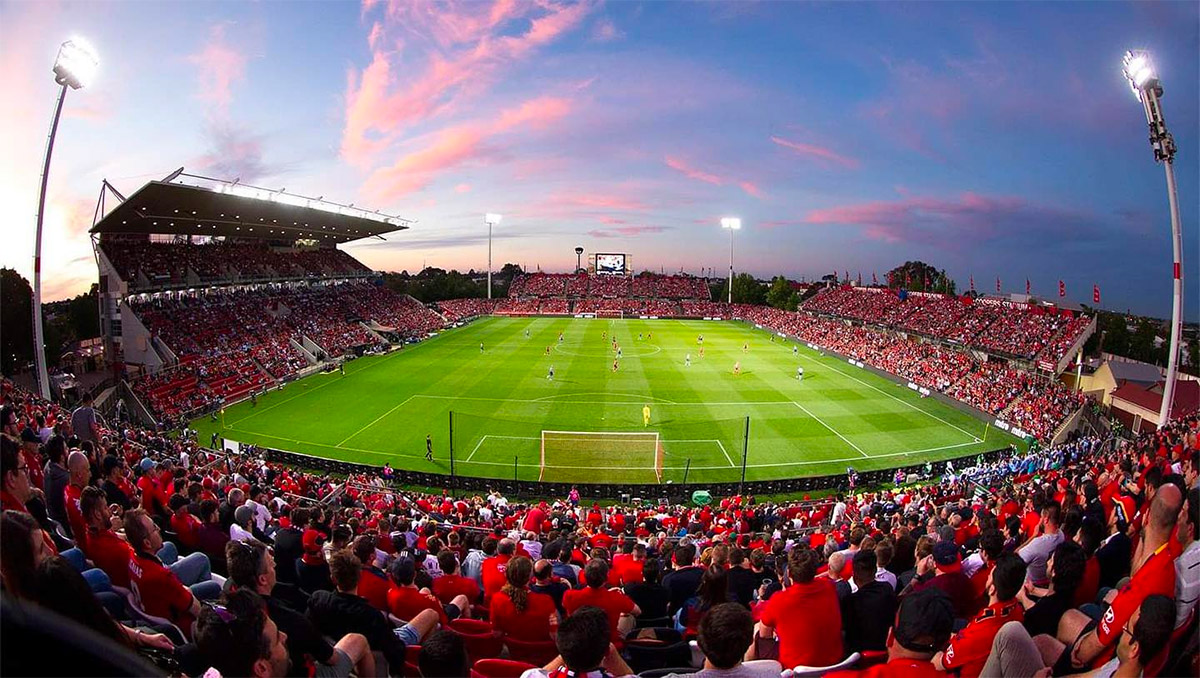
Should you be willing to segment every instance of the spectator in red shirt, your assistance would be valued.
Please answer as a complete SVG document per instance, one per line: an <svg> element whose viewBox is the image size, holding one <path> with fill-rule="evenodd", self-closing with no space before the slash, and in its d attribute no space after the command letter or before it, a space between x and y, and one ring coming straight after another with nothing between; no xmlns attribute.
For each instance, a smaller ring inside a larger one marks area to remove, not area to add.
<svg viewBox="0 0 1200 678"><path fill-rule="evenodd" d="M129 569L129 561L134 551L127 542L113 530L114 525L109 508L106 504L106 495L98 488L90 486L83 489L81 500L81 510L87 519L87 530L88 534L86 556L97 567L108 575L113 585L125 588L130 588Z"/></svg>
<svg viewBox="0 0 1200 678"><path fill-rule="evenodd" d="M443 604L448 604L460 596L465 598L469 603L473 604L479 600L480 592L479 585L472 579L462 576L459 572L459 565L453 551L447 549L439 552L437 558L441 570L443 574L433 580L432 591Z"/></svg>
<svg viewBox="0 0 1200 678"><path fill-rule="evenodd" d="M1004 537L997 529L990 529L983 532L979 541L980 549L979 553L983 563L970 577L972 589L972 614L976 614L987 605L987 582L997 560L1003 552Z"/></svg>
<svg viewBox="0 0 1200 678"><path fill-rule="evenodd" d="M187 497L179 494L173 494L169 501L169 507L172 512L170 522L171 528L176 534L181 544L190 549L198 549L198 532L202 526L200 520L189 512Z"/></svg>
<svg viewBox="0 0 1200 678"><path fill-rule="evenodd" d="M608 616L612 642L618 643L622 640L618 626L623 615L638 616L641 612L640 608L626 595L620 591L605 589L608 577L608 564L602 559L592 559L586 565L583 572L586 588L569 591L564 594L563 604L568 616L583 607L591 606L603 609Z"/></svg>
<svg viewBox="0 0 1200 678"><path fill-rule="evenodd" d="M506 582L504 572L506 565L513 556L516 546L513 540L505 538L498 543L496 557L485 559L482 565L482 583L485 599L485 603L490 604L491 597L503 587Z"/></svg>
<svg viewBox="0 0 1200 678"><path fill-rule="evenodd" d="M388 610L388 592L392 587L388 577L381 569L375 566L376 553L374 536L367 534L358 536L353 542L352 550L362 564L362 572L359 579L357 593L373 607L380 610Z"/></svg>
<svg viewBox="0 0 1200 678"><path fill-rule="evenodd" d="M201 610L198 599L216 599L221 593L221 584L210 580L188 582L187 586L155 555L163 545L161 531L142 509L135 509L126 514L124 524L127 536L134 553L129 562L131 589L137 604L148 614L165 618L180 627L186 636L190 637L191 626Z"/></svg>
<svg viewBox="0 0 1200 678"><path fill-rule="evenodd" d="M530 591L529 586L533 565L530 559L523 557L515 557L509 562L505 572L507 583L493 598L490 613L491 622L497 631L520 640L534 642L551 639L552 619L557 617L557 609L553 599L549 595Z"/></svg>
<svg viewBox="0 0 1200 678"><path fill-rule="evenodd" d="M1024 609L1015 598L1025 582L1027 565L1021 558L1013 554L1005 554L998 558L987 582L989 605L952 639L946 650L933 658L933 664L942 670L959 672L960 678L975 678L981 675L982 670L992 649L993 641L1002 626L1009 621L1023 621Z"/></svg>
<svg viewBox="0 0 1200 678"><path fill-rule="evenodd" d="M646 556L646 546L640 543L633 544L631 539L625 548L625 552L614 556L608 582L609 586L616 587L622 587L628 584L639 583L643 581L643 568Z"/></svg>
<svg viewBox="0 0 1200 678"><path fill-rule="evenodd" d="M1158 489L1149 508L1149 512L1138 548L1133 557L1132 577L1126 585L1118 591L1098 623L1079 610L1067 610L1059 624L1058 640L1066 645L1067 656L1059 660L1060 668L1064 668L1068 658L1072 669L1076 670L1105 663L1111 657L1115 644L1128 621L1148 596L1158 594L1174 597L1175 585L1174 553L1169 545L1182 504L1182 494L1176 485L1168 483Z"/></svg>
<svg viewBox="0 0 1200 678"><path fill-rule="evenodd" d="M779 660L784 667L807 666L825 666L835 664L843 658L842 626L839 602L833 583L827 578L815 578L822 558L815 550L797 545L788 555L788 574L791 584L771 597L763 608L758 633L763 638L779 637Z"/></svg>
<svg viewBox="0 0 1200 678"><path fill-rule="evenodd" d="M69 453L68 460L69 483L64 490L64 503L70 526L71 532L79 548L87 554L87 522L80 507L81 494L90 479L90 467L86 456L82 452L77 451Z"/></svg>
<svg viewBox="0 0 1200 678"><path fill-rule="evenodd" d="M826 678L936 678L944 675L935 668L931 660L940 649L945 647L950 637L954 622L953 607L948 597L939 590L931 589L907 595L900 604L893 626L890 630L886 642L888 655L887 662L862 671L840 671L826 674Z"/></svg>
<svg viewBox="0 0 1200 678"><path fill-rule="evenodd" d="M443 605L428 588L419 588L414 584L416 573L416 565L412 558L400 557L391 566L390 573L393 586L387 593L388 611L400 619L407 621L414 620L424 609L432 610L438 613L439 619L443 625L454 619L469 616L470 605L465 596L456 596L450 603Z"/></svg>

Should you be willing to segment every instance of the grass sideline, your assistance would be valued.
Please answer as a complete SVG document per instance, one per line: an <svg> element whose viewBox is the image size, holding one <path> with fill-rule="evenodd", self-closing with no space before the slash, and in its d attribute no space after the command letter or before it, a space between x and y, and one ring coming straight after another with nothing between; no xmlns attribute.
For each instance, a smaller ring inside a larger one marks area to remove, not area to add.
<svg viewBox="0 0 1200 678"><path fill-rule="evenodd" d="M1021 441L966 413L834 357L825 355L741 323L718 321L488 317L385 356L369 357L347 363L345 377L336 372L315 375L260 397L256 406L246 401L230 406L215 423L205 416L192 423L206 442L214 431L225 438L317 456L428 472L449 473L451 411L456 474L486 477L571 482L654 482L654 458L643 445L577 454L568 450L550 454L542 471L541 431L658 432L664 456L663 481L688 482L735 482L741 477L742 452L745 445L747 481L843 473L848 465L862 471L970 455ZM613 371L612 339L622 347L618 371ZM433 441L434 462L424 460L427 433ZM651 406L651 424L643 426L643 406ZM803 382L796 379L797 365L805 369ZM734 362L740 363L741 375L733 375Z"/></svg>

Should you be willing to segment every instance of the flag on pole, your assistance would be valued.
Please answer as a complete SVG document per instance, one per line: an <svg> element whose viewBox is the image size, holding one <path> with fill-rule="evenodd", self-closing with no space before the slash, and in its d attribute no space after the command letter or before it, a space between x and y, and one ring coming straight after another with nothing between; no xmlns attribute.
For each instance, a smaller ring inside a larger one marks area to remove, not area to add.
<svg viewBox="0 0 1200 678"><path fill-rule="evenodd" d="M1065 297L1066 289L1064 281L1060 279L1058 282L1059 290L1059 297Z"/></svg>
<svg viewBox="0 0 1200 678"><path fill-rule="evenodd" d="M1094 284L1093 289L1093 300L1095 304L1101 304L1101 293L1098 284Z"/></svg>
<svg viewBox="0 0 1200 678"><path fill-rule="evenodd" d="M846 270L844 280L848 285L851 280L848 270Z"/></svg>
<svg viewBox="0 0 1200 678"><path fill-rule="evenodd" d="M857 285L861 287L862 285L862 276L861 271L859 271L857 277Z"/></svg>
<svg viewBox="0 0 1200 678"><path fill-rule="evenodd" d="M969 283L970 287L969 288L971 292L975 292L975 285L973 277L973 275L971 275L969 279Z"/></svg>
<svg viewBox="0 0 1200 678"><path fill-rule="evenodd" d="M878 281L876 273L873 270L872 275L872 284L874 285L878 285Z"/></svg>
<svg viewBox="0 0 1200 678"><path fill-rule="evenodd" d="M996 283L996 289L997 293L1001 293L1002 289L1001 284L1001 279L997 276Z"/></svg>
<svg viewBox="0 0 1200 678"><path fill-rule="evenodd" d="M1026 281L1025 290L1026 295L1030 295L1031 293L1031 284L1029 279L1027 277Z"/></svg>

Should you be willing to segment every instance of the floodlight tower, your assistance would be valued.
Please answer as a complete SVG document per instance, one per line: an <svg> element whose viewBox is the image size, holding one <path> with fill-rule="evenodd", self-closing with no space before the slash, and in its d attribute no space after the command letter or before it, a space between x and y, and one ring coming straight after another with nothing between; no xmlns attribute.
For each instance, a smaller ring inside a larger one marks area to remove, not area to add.
<svg viewBox="0 0 1200 678"><path fill-rule="evenodd" d="M1149 130L1149 139L1156 162L1162 162L1165 169L1168 201L1171 213L1171 222L1173 253L1173 302L1167 373L1159 415L1159 429L1169 423L1177 375L1183 304L1182 241L1180 217L1173 163L1176 148L1173 138L1166 128L1160 100L1163 94L1163 89L1148 52L1140 50L1126 52L1123 59L1123 72L1136 96L1143 104Z"/></svg>
<svg viewBox="0 0 1200 678"><path fill-rule="evenodd" d="M733 233L741 228L741 222L740 218L732 217L725 217L721 219L721 227L728 230L730 235L730 252L729 275L728 303L732 304L732 289L734 270L733 260L734 246Z"/></svg>
<svg viewBox="0 0 1200 678"><path fill-rule="evenodd" d="M44 348L41 300L41 246L48 178L54 143L64 101L68 88L79 89L90 83L99 65L95 51L85 40L71 37L60 46L53 69L56 84L61 85L48 138L41 178L36 223L34 259L33 309L34 349L38 388L41 397L47 399L51 398Z"/></svg>
<svg viewBox="0 0 1200 678"><path fill-rule="evenodd" d="M581 268L581 256L585 249L581 246L576 246L574 251L577 255L577 266L575 272L578 273Z"/></svg>
<svg viewBox="0 0 1200 678"><path fill-rule="evenodd" d="M487 275L487 285L488 299L492 299L492 234L493 226L498 225L501 221L502 215L494 213L487 213L485 216L485 222L488 227L488 259L487 264L488 268Z"/></svg>

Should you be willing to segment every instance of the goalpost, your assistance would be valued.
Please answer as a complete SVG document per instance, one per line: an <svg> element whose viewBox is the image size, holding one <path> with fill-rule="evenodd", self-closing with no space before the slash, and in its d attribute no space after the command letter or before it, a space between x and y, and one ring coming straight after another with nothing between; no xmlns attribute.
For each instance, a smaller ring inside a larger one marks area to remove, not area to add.
<svg viewBox="0 0 1200 678"><path fill-rule="evenodd" d="M658 432L598 432L542 430L541 437L539 471L539 481L547 479L547 474L569 478L585 476L588 470L618 469L635 473L644 471L648 482L651 472L655 482L661 483L664 463L664 453ZM575 472L560 473L558 469Z"/></svg>

